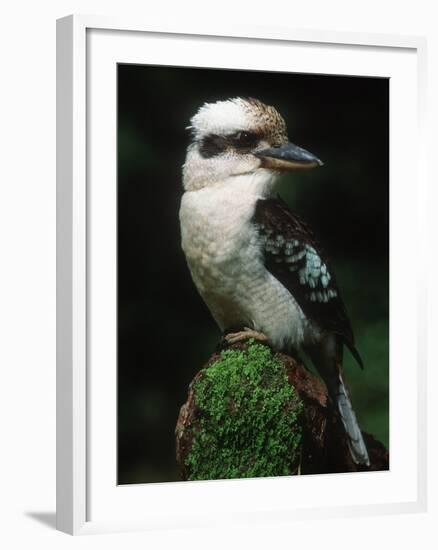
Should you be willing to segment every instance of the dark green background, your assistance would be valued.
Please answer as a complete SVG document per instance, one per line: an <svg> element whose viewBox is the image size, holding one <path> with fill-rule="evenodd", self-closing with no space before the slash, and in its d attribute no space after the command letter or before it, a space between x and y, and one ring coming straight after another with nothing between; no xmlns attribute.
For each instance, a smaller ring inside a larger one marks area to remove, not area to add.
<svg viewBox="0 0 438 550"><path fill-rule="evenodd" d="M281 194L294 210L310 223L333 261L339 283L352 320L358 347L365 363L365 371L361 372L346 351L345 375L362 428L388 444L389 298L389 80L371 78L120 65L118 69L118 479L121 484L177 480L174 429L179 409L185 399L189 382L213 351L220 336L218 329L192 283L180 245L178 210L182 191L181 170L190 136L185 128L201 103L237 96L252 96L277 107L287 121L291 141L313 152L325 162L322 168L285 177L281 185Z"/></svg>

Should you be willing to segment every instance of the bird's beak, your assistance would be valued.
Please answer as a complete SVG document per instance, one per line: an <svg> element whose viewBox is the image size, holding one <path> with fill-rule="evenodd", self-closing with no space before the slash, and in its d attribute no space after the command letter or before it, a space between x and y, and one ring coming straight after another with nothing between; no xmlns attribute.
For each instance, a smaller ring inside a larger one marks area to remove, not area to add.
<svg viewBox="0 0 438 550"><path fill-rule="evenodd" d="M298 146L291 143L287 143L280 146L264 149L254 153L254 154L262 160L262 167L274 170L283 171L308 169L323 165L322 161L310 152Z"/></svg>

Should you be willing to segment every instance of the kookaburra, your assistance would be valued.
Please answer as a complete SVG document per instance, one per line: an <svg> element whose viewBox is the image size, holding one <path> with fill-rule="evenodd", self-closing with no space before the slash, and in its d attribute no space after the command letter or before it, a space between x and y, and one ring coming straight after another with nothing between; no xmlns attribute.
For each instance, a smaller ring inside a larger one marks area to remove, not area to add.
<svg viewBox="0 0 438 550"><path fill-rule="evenodd" d="M351 454L356 463L369 465L368 453L342 377L342 358L345 345L362 367L362 362L355 346L352 328L329 261L308 226L276 195L276 183L281 172L308 169L322 165L321 161L311 153L289 142L285 121L275 108L255 99L235 98L203 105L191 120L192 143L188 147L183 173L184 192L180 210L182 245L194 283L229 343L252 337L267 341L275 349L294 354L303 351L310 357L325 383L332 400L336 404L348 437Z"/></svg>

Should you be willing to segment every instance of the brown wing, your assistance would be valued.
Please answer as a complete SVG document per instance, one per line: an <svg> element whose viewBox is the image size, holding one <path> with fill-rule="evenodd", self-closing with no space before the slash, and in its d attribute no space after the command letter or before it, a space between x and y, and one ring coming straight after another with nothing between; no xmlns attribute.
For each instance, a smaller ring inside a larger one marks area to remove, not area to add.
<svg viewBox="0 0 438 550"><path fill-rule="evenodd" d="M321 329L337 334L350 350L362 368L363 363L355 347L352 327L329 261L308 226L293 213L281 199L258 200L254 218L254 222L258 228L263 245L266 268L288 289L300 306L306 316L316 323Z"/></svg>

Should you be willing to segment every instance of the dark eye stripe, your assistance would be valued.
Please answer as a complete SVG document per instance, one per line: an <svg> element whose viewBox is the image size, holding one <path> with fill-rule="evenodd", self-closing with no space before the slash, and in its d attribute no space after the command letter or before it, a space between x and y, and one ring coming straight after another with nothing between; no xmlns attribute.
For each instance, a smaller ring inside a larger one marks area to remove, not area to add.
<svg viewBox="0 0 438 550"><path fill-rule="evenodd" d="M213 134L208 135L203 138L199 145L199 150L202 157L207 158L211 158L218 155L231 148L241 153L248 152L256 146L260 138L257 134L243 131L240 131L227 136L221 136Z"/></svg>
<svg viewBox="0 0 438 550"><path fill-rule="evenodd" d="M199 150L202 157L207 158L211 158L225 151L229 145L227 138L218 135L210 134L202 139L200 143Z"/></svg>

